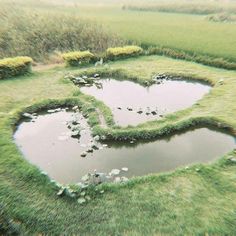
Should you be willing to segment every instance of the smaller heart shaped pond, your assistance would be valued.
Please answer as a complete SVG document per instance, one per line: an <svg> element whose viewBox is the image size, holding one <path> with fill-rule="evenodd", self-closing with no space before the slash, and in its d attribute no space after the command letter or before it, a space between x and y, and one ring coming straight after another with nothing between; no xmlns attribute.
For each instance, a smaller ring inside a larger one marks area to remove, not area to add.
<svg viewBox="0 0 236 236"><path fill-rule="evenodd" d="M92 80L95 83L87 83L81 76L72 81L79 85L82 92L86 94L94 96L97 99L105 103L112 111L116 124L121 126L134 125L152 120L159 119L166 114L190 107L204 95L208 93L211 87L205 83L201 83L189 80L182 80L181 78L177 78L165 76L165 79L154 79L154 83L150 86L146 87L134 82L125 80L105 79L99 77Z"/></svg>
<svg viewBox="0 0 236 236"><path fill-rule="evenodd" d="M235 147L235 138L227 134L205 128L201 128L193 130L180 134L176 134L171 137L161 139L147 143L105 143L100 142L99 137L92 137L90 129L85 118L77 111L67 111L64 109L58 109L44 114L24 115L31 118L24 121L19 125L14 135L15 141L27 160L31 163L39 167L42 171L47 172L50 177L60 183L66 184L79 182L81 177L89 173L93 173L95 168L99 172L108 173L113 169L120 169L119 175L126 177L140 176L152 173L156 173L173 170L179 167L188 165L194 163L206 163L214 160L231 150Z"/></svg>

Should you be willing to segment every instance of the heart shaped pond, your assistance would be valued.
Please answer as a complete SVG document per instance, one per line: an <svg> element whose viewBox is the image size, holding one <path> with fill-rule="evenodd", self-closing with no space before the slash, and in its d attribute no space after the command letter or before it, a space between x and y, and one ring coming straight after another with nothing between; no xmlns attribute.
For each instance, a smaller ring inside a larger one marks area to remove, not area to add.
<svg viewBox="0 0 236 236"><path fill-rule="evenodd" d="M121 126L134 125L151 120L160 119L163 115L183 109L192 106L195 102L203 97L207 93L208 93L211 87L206 84L196 82L177 79L165 80L156 80L156 83L148 87L145 87L137 83L129 81L120 81L113 79L99 79L96 83L80 87L81 91L86 94L94 96L97 99L105 103L112 111L116 124Z"/></svg>
<svg viewBox="0 0 236 236"><path fill-rule="evenodd" d="M147 143L110 143L107 145L101 143L91 136L91 132L85 119L77 112L69 112L62 110L58 112L42 114L31 120L23 121L18 127L14 135L15 141L27 160L33 164L39 167L42 171L47 172L50 177L61 183L75 183L80 181L81 177L88 173L93 173L94 169L100 172L107 173L113 169L126 170L121 172L120 175L125 177L140 176L148 174L173 170L178 167L188 165L194 163L206 163L214 160L231 150L235 147L235 138L229 135L205 128L200 128L180 134L173 135L171 138L165 138ZM75 115L81 129L80 138L71 138L71 130L67 127L75 119ZM92 152L87 152L86 157L81 157L81 153L88 151L92 144L97 146Z"/></svg>

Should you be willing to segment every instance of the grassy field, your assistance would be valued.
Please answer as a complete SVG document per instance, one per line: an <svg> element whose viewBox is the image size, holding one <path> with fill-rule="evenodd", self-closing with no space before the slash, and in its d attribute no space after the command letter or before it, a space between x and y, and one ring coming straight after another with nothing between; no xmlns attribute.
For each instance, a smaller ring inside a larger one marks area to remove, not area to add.
<svg viewBox="0 0 236 236"><path fill-rule="evenodd" d="M32 56L35 60L51 63L60 62L60 53L64 51L89 49L100 52L113 45L117 46L126 42L139 44L145 47L163 47L192 55L191 61L173 59L169 57L153 55L143 56L108 63L108 65L96 68L92 65L82 69L65 67L61 65L54 67L49 65L33 68L33 74L0 81L0 231L0 235L156 235L236 235L236 163L231 161L228 157L236 157L236 148L217 161L208 165L199 164L186 168L181 168L173 172L134 178L126 184L108 184L101 186L106 191L82 206L73 199L56 197L57 189L54 183L37 168L26 161L14 143L13 136L16 124L22 112L63 105L80 105L83 113L89 113L89 123L95 134L104 134L109 139L119 140L124 138L150 139L198 126L214 126L235 135L236 131L236 71L221 69L192 62L204 54L210 60L222 58L226 61L236 63L236 23L209 21L206 15L166 12L131 10L121 8L125 5L162 4L171 5L176 4L176 0L119 0L88 0L40 0L0 0L0 57L23 55ZM69 73L76 74L90 74L99 73L121 79L132 80L141 84L151 83L152 76L157 73L164 73L207 82L213 86L210 92L190 108L168 115L162 119L141 124L135 127L120 128L114 125L111 110L102 103L84 94L68 80L63 77ZM229 6L223 1L219 1L216 5L207 1L201 1L213 14L219 11L214 6ZM98 123L103 115L106 125ZM229 1L230 6L235 5L235 1ZM181 4L186 4L186 0L180 0ZM195 4L200 1L191 1Z"/></svg>
<svg viewBox="0 0 236 236"><path fill-rule="evenodd" d="M48 104L49 99L58 100L58 105L64 101L68 103L85 101L91 103L90 99L79 92L78 88L63 79L63 75L70 71L74 73L82 73L77 68L72 71L68 68L57 67L49 70L36 72L32 75L0 81L0 96L5 99L0 100L0 190L1 214L8 218L3 222L14 232L19 232L23 235L42 234L57 235L66 234L89 235L174 235L216 235L234 235L235 231L236 209L235 199L236 195L235 175L236 165L225 157L211 165L199 165L165 174L148 176L134 179L125 185L106 185L104 195L98 197L85 205L78 205L76 201L69 199L57 197L55 185L46 177L40 174L39 170L23 159L12 138L14 119L18 111L34 104ZM226 123L235 130L236 122L234 118L236 111L235 98L236 80L236 72L212 68L193 63L156 56L145 56L111 63L108 70L122 70L129 79L134 79L139 82L150 80L153 73L162 72L181 75L209 81L214 85L210 93L189 109L168 116L161 122L156 121L146 123L135 128L114 130L115 133L136 131L145 133L151 130L159 130L170 124L176 126L181 123L199 117L206 120L214 119L221 123ZM221 78L225 79L222 86L218 82ZM233 152L228 155L235 156ZM197 167L201 171L196 171Z"/></svg>
<svg viewBox="0 0 236 236"><path fill-rule="evenodd" d="M236 24L218 23L206 21L203 16L180 14L151 12L129 11L124 11L118 8L109 8L111 9L98 8L95 14L92 8L81 11L81 15L98 20L112 29L126 39L135 41L144 45L153 45L162 46L179 49L197 54L205 54L217 57L222 57L234 61L236 60L236 49L231 46L236 44Z"/></svg>
<svg viewBox="0 0 236 236"><path fill-rule="evenodd" d="M126 40L133 41L145 46L161 46L180 50L197 55L208 55L219 58L223 58L236 63L236 47L232 47L236 44L236 24L220 22L212 22L207 20L205 16L189 14L154 12L122 10L124 1L101 1L100 4L95 4L95 1L91 0L85 3L82 1L69 1L66 3L62 1L56 5L51 2L46 0L39 4L32 0L28 1L17 0L18 8L28 11L36 11L39 13L48 15L49 14L61 16L61 15L78 16L84 19L95 21L102 24L112 32ZM11 1L1 0L2 4L7 5L11 5ZM47 31L48 37L50 36L50 31ZM94 38L94 34L92 34L91 38ZM59 34L56 32L51 35ZM94 46L94 41L91 40ZM134 3L132 0L130 3Z"/></svg>

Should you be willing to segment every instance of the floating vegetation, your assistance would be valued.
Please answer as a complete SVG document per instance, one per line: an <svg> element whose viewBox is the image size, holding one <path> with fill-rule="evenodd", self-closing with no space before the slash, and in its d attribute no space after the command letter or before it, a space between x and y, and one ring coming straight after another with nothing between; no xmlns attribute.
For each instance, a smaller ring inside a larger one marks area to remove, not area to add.
<svg viewBox="0 0 236 236"><path fill-rule="evenodd" d="M117 175L119 175L121 171L128 171L128 168L123 167L122 170L116 169L112 169L110 173L109 174L103 173L99 173L95 170L93 174L89 173L85 175L81 178L81 182L80 182L76 184L65 186L60 186L59 184L59 191L57 192L57 196L66 196L70 198L75 198L79 204L83 204L89 201L95 197L96 195L103 194L105 190L101 188L103 187L98 188L98 186L104 183L126 183L128 180L128 178L123 176L121 177L117 177Z"/></svg>

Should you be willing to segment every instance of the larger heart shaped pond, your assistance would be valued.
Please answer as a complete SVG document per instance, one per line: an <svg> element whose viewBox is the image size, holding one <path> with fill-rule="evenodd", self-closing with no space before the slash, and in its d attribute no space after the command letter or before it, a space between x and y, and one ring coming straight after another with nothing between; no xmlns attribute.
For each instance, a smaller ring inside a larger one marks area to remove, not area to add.
<svg viewBox="0 0 236 236"><path fill-rule="evenodd" d="M38 167L43 171L48 173L51 178L61 183L75 183L80 181L81 177L88 173L93 173L94 169L100 172L108 173L113 169L117 169L122 170L119 175L127 177L140 176L148 174L173 170L178 167L188 165L194 163L204 163L212 161L231 150L235 147L235 138L229 135L205 128L201 128L193 130L180 134L176 134L171 137L145 143L132 142L120 143L109 143L109 145L99 142L97 137L92 137L90 129L86 121L79 112L73 112L59 109L54 113L40 114L21 123L14 135L15 141L27 160ZM71 137L78 135L77 131L71 131L72 124L80 130L80 137L75 138Z"/></svg>

